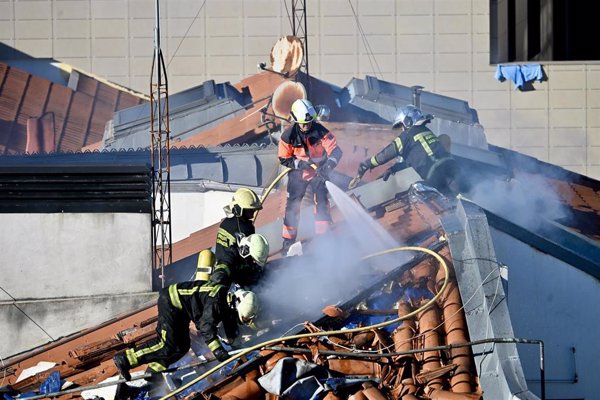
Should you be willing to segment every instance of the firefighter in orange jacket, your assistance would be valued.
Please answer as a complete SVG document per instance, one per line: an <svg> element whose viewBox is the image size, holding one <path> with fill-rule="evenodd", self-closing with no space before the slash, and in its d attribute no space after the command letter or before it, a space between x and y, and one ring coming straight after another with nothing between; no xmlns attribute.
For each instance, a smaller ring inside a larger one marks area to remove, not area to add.
<svg viewBox="0 0 600 400"><path fill-rule="evenodd" d="M294 124L284 131L279 141L278 156L281 164L292 169L288 176L288 194L282 236L284 238L282 252L285 256L290 246L296 241L301 202L309 184L313 191L316 208L315 215L315 231L317 235L327 232L331 221L327 191L325 184L329 174L337 165L342 155L341 151L333 134L315 120L317 115L315 109L310 101L303 99L298 99L292 104L291 115Z"/></svg>

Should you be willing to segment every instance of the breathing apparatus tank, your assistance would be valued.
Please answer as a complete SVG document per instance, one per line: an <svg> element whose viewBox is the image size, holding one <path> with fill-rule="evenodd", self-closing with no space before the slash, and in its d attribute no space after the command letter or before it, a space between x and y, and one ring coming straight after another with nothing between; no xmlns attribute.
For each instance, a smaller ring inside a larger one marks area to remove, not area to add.
<svg viewBox="0 0 600 400"><path fill-rule="evenodd" d="M213 268L215 264L215 254L209 249L205 249L199 253L195 280L208 281L213 271Z"/></svg>

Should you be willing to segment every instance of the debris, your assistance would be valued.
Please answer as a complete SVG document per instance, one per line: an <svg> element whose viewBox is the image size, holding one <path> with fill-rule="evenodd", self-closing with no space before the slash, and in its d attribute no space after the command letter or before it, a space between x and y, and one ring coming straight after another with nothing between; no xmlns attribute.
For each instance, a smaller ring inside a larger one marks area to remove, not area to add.
<svg viewBox="0 0 600 400"><path fill-rule="evenodd" d="M53 367L57 365L56 363L52 362L40 361L37 365L23 370L17 379L15 383L21 382L22 381L37 374L48 370Z"/></svg>

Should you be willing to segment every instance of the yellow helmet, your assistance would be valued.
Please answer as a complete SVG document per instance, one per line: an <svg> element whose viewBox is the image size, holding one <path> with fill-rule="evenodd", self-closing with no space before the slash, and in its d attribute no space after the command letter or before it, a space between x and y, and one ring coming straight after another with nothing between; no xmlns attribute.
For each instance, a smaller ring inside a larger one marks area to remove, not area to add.
<svg viewBox="0 0 600 400"><path fill-rule="evenodd" d="M243 258L252 257L255 263L261 266L265 265L268 258L269 252L269 246L268 242L264 236L260 234L253 234L246 237L241 238L238 244L239 252Z"/></svg>
<svg viewBox="0 0 600 400"><path fill-rule="evenodd" d="M243 215L244 211L249 210L255 211L262 209L262 204L257 194L252 190L248 188L239 188L234 194L232 200L230 204L224 208L227 215L228 214L232 214L235 216L239 217Z"/></svg>

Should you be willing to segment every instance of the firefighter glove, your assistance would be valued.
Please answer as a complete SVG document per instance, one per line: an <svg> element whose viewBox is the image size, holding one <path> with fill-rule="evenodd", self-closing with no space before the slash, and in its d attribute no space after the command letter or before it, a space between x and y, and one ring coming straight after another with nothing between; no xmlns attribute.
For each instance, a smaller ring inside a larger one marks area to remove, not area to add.
<svg viewBox="0 0 600 400"><path fill-rule="evenodd" d="M372 166L370 160L371 159L363 161L359 165L357 175L362 176L368 171L372 168Z"/></svg>
<svg viewBox="0 0 600 400"><path fill-rule="evenodd" d="M383 177L383 181L387 181L391 175L407 167L406 163L399 162L394 164L394 165L384 172Z"/></svg>
<svg viewBox="0 0 600 400"><path fill-rule="evenodd" d="M213 351L213 353L215 357L218 361L222 362L226 360L231 356L229 354L224 348L220 347Z"/></svg>
<svg viewBox="0 0 600 400"><path fill-rule="evenodd" d="M315 163L311 161L299 160L295 160L295 165L297 169L304 170L312 170L316 169L316 167Z"/></svg>
<svg viewBox="0 0 600 400"><path fill-rule="evenodd" d="M241 345L241 341L238 336L235 338L223 338L222 341L229 346L233 348L239 348Z"/></svg>
<svg viewBox="0 0 600 400"><path fill-rule="evenodd" d="M337 164L334 160L330 159L329 159L321 166L320 166L317 172L326 179L329 179L329 175L331 171L335 168Z"/></svg>
<svg viewBox="0 0 600 400"><path fill-rule="evenodd" d="M393 167L391 167L385 171L383 175L383 181L387 181L389 178L395 171Z"/></svg>

